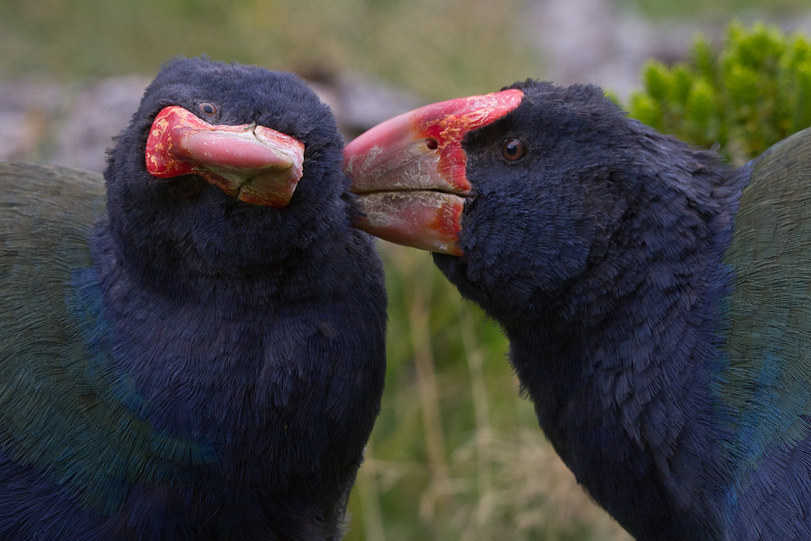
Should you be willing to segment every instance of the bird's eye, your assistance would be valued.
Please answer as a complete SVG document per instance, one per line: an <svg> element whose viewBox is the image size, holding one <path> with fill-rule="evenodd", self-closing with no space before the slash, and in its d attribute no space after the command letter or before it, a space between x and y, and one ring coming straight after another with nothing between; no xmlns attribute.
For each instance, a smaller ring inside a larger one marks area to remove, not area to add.
<svg viewBox="0 0 811 541"><path fill-rule="evenodd" d="M203 102L198 105L199 111L204 115L210 117L216 115L218 111L218 107L212 103L207 102Z"/></svg>
<svg viewBox="0 0 811 541"><path fill-rule="evenodd" d="M504 158L509 161L516 161L521 159L525 156L527 151L526 146L520 139L512 137L503 140L501 146L501 153Z"/></svg>

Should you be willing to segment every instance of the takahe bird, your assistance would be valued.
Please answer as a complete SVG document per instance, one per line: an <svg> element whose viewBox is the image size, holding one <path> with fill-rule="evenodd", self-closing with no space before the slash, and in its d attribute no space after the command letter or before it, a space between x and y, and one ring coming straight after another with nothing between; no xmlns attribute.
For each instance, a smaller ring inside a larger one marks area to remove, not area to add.
<svg viewBox="0 0 811 541"><path fill-rule="evenodd" d="M713 152L698 150L629 118L594 86L563 87L527 80L495 94L452 100L420 108L375 127L345 147L345 164L365 215L358 225L387 239L433 250L435 263L464 296L481 305L500 324L510 341L511 360L523 387L534 402L539 423L559 454L596 501L638 539L811 539L811 130L798 133L738 170L727 169Z"/></svg>
<svg viewBox="0 0 811 541"><path fill-rule="evenodd" d="M14 163L0 164L0 319L0 539L334 539L341 535L346 500L379 407L384 377L385 299L381 267L369 235L349 228L352 209L342 168L342 142L329 108L296 76L243 65L183 58L169 61L146 90L141 105L111 152L104 177L60 168Z"/></svg>

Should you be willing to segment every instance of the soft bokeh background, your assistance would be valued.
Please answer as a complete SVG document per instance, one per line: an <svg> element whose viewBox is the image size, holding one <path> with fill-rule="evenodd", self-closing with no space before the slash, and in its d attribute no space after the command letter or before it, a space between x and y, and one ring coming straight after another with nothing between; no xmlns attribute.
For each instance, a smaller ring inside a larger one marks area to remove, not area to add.
<svg viewBox="0 0 811 541"><path fill-rule="evenodd" d="M0 6L0 159L23 159L100 170L112 135L120 131L134 110L143 89L165 59L174 55L200 55L294 71L310 79L325 101L332 105L347 138L388 116L430 101L489 91L526 77L601 84L623 99L638 86L640 65L651 56L670 62L682 58L696 30L718 40L730 19L771 21L786 30L811 31L811 8L805 0L507 0L498 3L485 0L246 0L238 3L215 0L5 0ZM351 521L347 540L627 539L627 535L587 498L541 434L530 403L522 397L507 360L507 344L497 327L458 295L435 270L427 253L381 243L390 294L387 385L382 408L350 503Z"/></svg>

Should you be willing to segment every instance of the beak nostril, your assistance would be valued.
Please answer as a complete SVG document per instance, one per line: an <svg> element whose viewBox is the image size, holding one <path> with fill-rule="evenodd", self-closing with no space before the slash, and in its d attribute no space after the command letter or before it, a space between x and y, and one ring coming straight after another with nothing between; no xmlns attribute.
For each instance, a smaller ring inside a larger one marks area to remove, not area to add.
<svg viewBox="0 0 811 541"><path fill-rule="evenodd" d="M430 150L436 150L438 147L438 143L435 139L431 138L427 138L425 141L426 147Z"/></svg>

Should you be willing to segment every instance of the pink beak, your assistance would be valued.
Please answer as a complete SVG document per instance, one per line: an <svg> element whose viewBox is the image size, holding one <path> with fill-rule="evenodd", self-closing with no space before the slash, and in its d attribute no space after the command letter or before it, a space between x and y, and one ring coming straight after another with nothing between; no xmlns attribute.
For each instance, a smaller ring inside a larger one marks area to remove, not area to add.
<svg viewBox="0 0 811 541"><path fill-rule="evenodd" d="M168 178L190 174L199 175L228 194L248 203L278 208L288 204L303 173L304 144L294 138L266 127L252 124L234 126L209 124L182 107L171 106L162 109L153 122L147 142L145 155L147 171L157 178Z"/></svg>
<svg viewBox="0 0 811 541"><path fill-rule="evenodd" d="M465 198L471 196L472 188L466 174L466 155L461 143L466 135L507 115L521 103L524 94L519 90L513 89L485 95L455 99L428 105L388 120L372 128L348 144L344 152L345 171L353 182L352 188L363 216L356 221L356 227L386 240L432 251L454 255L463 255L457 239L461 228Z"/></svg>

